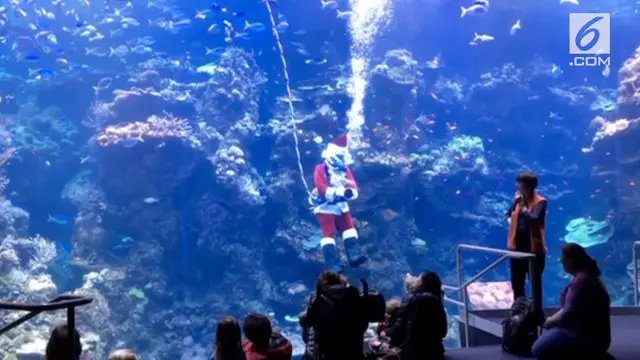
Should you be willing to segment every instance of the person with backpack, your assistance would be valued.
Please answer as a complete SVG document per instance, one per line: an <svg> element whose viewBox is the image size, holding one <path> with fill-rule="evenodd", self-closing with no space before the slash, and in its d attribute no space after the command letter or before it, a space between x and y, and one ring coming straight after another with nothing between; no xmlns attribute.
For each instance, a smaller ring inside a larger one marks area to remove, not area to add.
<svg viewBox="0 0 640 360"><path fill-rule="evenodd" d="M391 346L400 349L400 360L411 360L428 359L432 360L444 359L444 351L443 340L446 336L448 331L447 315L444 307L442 285L440 278L435 272L426 272L420 275L419 280L409 286L410 292L401 307L400 313L395 323L385 330L389 337Z"/></svg>
<svg viewBox="0 0 640 360"><path fill-rule="evenodd" d="M601 271L596 261L579 244L565 244L562 248L561 262L566 273L572 276L572 280L562 293L560 297L561 309L547 319L544 325L545 330L542 335L533 346L533 353L537 359L543 360L550 359L611 359L607 352L611 342L610 306L611 300L606 288L600 279Z"/></svg>
<svg viewBox="0 0 640 360"><path fill-rule="evenodd" d="M385 307L384 297L378 293L370 293L365 281L363 280L363 293L349 283L338 273L326 269L317 279L316 293L311 297L309 305L300 318L300 322L303 329L303 338L307 344L304 359L309 360L364 360L364 335L370 323L384 321Z"/></svg>

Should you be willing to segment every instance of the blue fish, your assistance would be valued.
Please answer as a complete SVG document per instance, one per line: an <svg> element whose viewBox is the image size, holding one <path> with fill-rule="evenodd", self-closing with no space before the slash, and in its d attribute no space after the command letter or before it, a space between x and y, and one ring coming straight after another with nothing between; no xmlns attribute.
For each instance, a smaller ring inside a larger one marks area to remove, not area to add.
<svg viewBox="0 0 640 360"><path fill-rule="evenodd" d="M40 68L35 70L31 69L27 70L29 71L29 75L30 77L34 77L38 76L42 78L52 77L54 73L53 70L46 68Z"/></svg>
<svg viewBox="0 0 640 360"><path fill-rule="evenodd" d="M38 54L34 53L33 53L26 55L24 58L24 59L29 60L38 60L40 58Z"/></svg>

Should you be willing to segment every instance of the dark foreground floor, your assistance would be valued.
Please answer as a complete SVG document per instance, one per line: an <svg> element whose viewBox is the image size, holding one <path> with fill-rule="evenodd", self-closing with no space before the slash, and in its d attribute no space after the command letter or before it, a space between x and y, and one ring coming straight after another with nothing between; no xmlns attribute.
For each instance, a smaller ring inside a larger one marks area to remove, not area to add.
<svg viewBox="0 0 640 360"><path fill-rule="evenodd" d="M612 334L612 342L609 353L614 356L616 360L640 360L640 315L615 316L611 316ZM469 360L473 359L482 360L504 360L523 359L520 357L504 353L499 346L487 346L485 347L477 347L458 349L452 349L447 351L447 359L454 360ZM501 321L497 317L494 321Z"/></svg>
<svg viewBox="0 0 640 360"><path fill-rule="evenodd" d="M640 360L640 315L629 315L623 316L611 315L612 333L612 342L609 353L617 360ZM503 352L500 346L485 346L483 347L478 347L455 349L447 349L446 355L446 359L451 360L506 360L527 359L509 354ZM493 321L499 322L503 319L496 317ZM300 359L302 357L294 357L294 360Z"/></svg>

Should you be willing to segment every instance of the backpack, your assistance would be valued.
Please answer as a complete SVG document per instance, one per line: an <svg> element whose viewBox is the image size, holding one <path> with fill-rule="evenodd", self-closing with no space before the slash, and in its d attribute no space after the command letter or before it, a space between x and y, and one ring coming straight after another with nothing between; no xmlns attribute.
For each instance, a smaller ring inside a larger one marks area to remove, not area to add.
<svg viewBox="0 0 640 360"><path fill-rule="evenodd" d="M502 341L502 347L505 352L522 356L532 356L532 349L534 342L539 338L538 323L538 318L532 301L528 300L524 297L519 297L514 303L510 311L508 318L502 321L503 332Z"/></svg>
<svg viewBox="0 0 640 360"><path fill-rule="evenodd" d="M429 293L422 293L415 296L408 302L406 312L403 316L406 317L407 324L405 337L402 346L403 350L420 358L426 357L431 358L442 358L444 353L444 348L442 341L447 331L447 322L446 313L441 298ZM408 358L412 358L411 354Z"/></svg>
<svg viewBox="0 0 640 360"><path fill-rule="evenodd" d="M364 278L360 279L362 286L362 294L361 298L363 303L365 314L366 320L370 323L380 323L385 320L386 310L386 302L384 296L379 292L369 290L368 284Z"/></svg>

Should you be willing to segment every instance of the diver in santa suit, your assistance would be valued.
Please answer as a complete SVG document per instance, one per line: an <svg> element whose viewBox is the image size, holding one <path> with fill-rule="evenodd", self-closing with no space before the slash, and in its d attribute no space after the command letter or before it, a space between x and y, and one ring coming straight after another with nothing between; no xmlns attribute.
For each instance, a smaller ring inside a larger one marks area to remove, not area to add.
<svg viewBox="0 0 640 360"><path fill-rule="evenodd" d="M317 218L322 231L321 245L327 269L338 272L343 270L338 257L336 247L336 235L339 234L343 240L349 264L352 268L358 267L367 261L366 257L361 251L358 244L358 234L349 211L349 201L355 200L358 196L358 187L354 177L348 166L352 164L353 160L347 146L347 135L341 135L328 145L322 156L324 161L315 167L314 178L315 190L310 202L313 207L313 211Z"/></svg>

